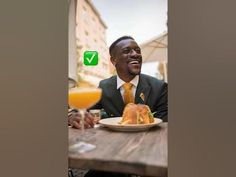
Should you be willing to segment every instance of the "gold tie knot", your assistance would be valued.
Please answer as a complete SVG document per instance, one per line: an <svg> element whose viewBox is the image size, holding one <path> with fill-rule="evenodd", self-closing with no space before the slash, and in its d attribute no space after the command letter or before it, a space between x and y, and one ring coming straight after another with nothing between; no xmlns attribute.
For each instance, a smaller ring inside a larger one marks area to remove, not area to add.
<svg viewBox="0 0 236 177"><path fill-rule="evenodd" d="M124 90L131 90L133 85L131 84L133 83L125 83L123 84Z"/></svg>
<svg viewBox="0 0 236 177"><path fill-rule="evenodd" d="M130 103L134 103L134 97L132 92L132 88L133 84L129 83L125 83L124 85L123 83L124 93L124 103L126 104Z"/></svg>

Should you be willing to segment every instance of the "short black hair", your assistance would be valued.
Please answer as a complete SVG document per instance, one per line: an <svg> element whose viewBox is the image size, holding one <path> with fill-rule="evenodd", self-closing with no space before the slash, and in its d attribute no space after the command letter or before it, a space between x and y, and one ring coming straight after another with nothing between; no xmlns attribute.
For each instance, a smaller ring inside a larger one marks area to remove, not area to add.
<svg viewBox="0 0 236 177"><path fill-rule="evenodd" d="M109 48L109 53L111 57L112 55L112 53L114 49L117 44L118 43L123 40L130 39L134 40L134 38L130 36L123 36L119 38L112 43Z"/></svg>

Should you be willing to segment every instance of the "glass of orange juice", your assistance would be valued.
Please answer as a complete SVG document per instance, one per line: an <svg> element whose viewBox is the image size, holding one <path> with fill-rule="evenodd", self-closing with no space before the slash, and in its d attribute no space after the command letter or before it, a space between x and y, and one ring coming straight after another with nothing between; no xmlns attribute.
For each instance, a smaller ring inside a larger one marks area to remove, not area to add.
<svg viewBox="0 0 236 177"><path fill-rule="evenodd" d="M80 110L81 116L81 125L82 135L84 132L84 117L86 109L92 106L100 100L102 91L100 88L74 88L69 91L68 101L70 106L70 107L74 108L78 108Z"/></svg>
<svg viewBox="0 0 236 177"><path fill-rule="evenodd" d="M84 121L86 109L92 106L99 101L101 97L102 91L100 88L85 88L81 87L83 88L73 88L69 90L68 99L69 104L71 108L76 108L80 110L81 116L81 120L80 122L81 126L81 130L80 141L76 144L75 144L70 148L82 153L88 151L89 151L95 148L95 146L91 144L87 143L85 143L84 130Z"/></svg>

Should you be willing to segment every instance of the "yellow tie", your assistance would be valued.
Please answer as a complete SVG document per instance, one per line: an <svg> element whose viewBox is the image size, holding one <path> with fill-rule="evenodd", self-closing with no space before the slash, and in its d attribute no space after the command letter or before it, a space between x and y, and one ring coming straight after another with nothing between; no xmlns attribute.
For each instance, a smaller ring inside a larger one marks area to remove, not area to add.
<svg viewBox="0 0 236 177"><path fill-rule="evenodd" d="M130 83L125 83L124 85L123 83L124 93L124 101L125 105L129 103L134 103L134 98L132 90L132 86L134 86Z"/></svg>

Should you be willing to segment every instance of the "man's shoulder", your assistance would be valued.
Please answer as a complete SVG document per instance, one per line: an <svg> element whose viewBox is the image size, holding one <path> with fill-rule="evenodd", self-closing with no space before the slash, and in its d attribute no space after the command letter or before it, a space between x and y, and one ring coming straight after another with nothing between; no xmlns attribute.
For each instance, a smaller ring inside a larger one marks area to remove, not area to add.
<svg viewBox="0 0 236 177"><path fill-rule="evenodd" d="M112 76L109 78L101 80L99 85L101 86L106 85L108 85L116 81L116 76Z"/></svg>
<svg viewBox="0 0 236 177"><path fill-rule="evenodd" d="M140 78L143 82L147 82L151 84L154 84L161 85L165 84L165 82L154 77L149 75L144 74L140 74Z"/></svg>

